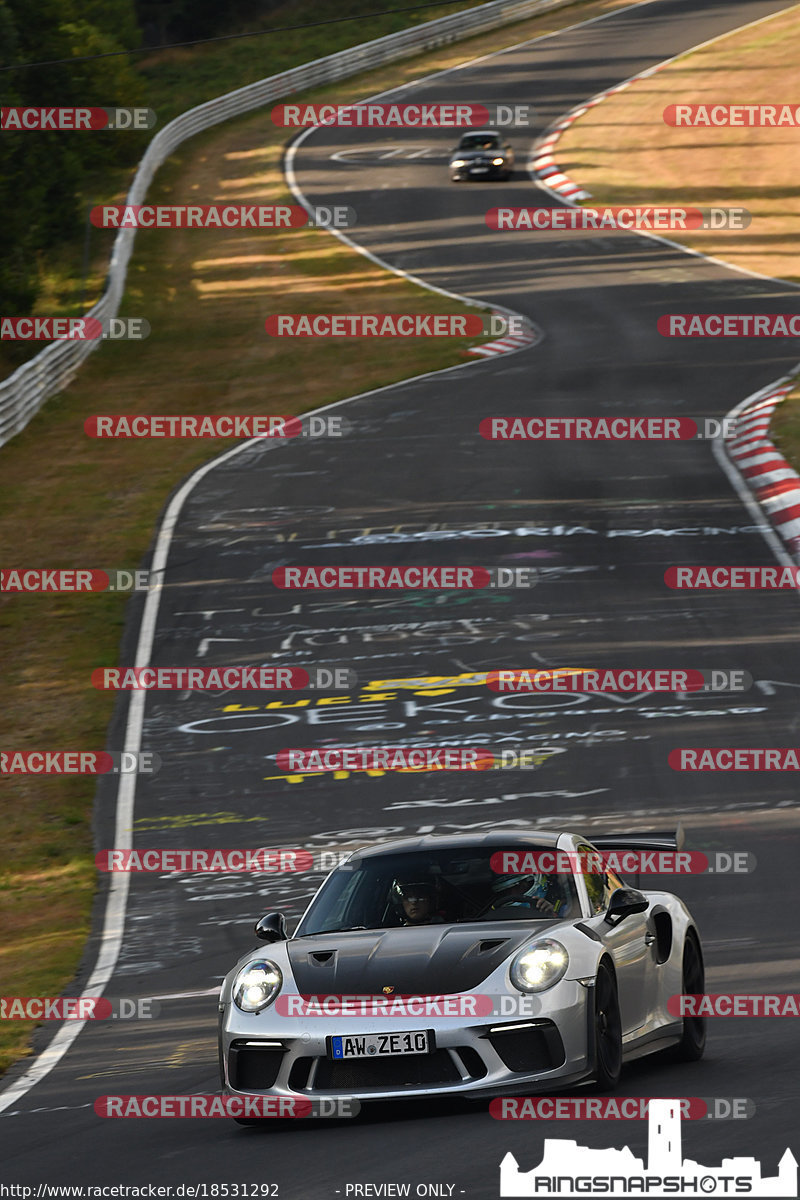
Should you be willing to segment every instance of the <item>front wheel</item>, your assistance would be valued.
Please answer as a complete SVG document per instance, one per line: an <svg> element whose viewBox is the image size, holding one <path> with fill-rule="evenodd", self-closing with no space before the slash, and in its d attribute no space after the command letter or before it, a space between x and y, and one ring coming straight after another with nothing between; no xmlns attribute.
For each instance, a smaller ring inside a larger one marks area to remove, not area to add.
<svg viewBox="0 0 800 1200"><path fill-rule="evenodd" d="M594 988L594 1028L595 1060L594 1077L601 1090L610 1090L615 1088L620 1078L622 1066L622 1029L616 981L613 971L607 963L603 962L599 966Z"/></svg>
<svg viewBox="0 0 800 1200"><path fill-rule="evenodd" d="M690 995L703 995L705 986L703 958L698 939L693 932L688 932L684 945L682 969L682 993ZM676 1055L682 1061L697 1061L703 1056L706 1038L706 1017L690 1017L684 1016L683 1021L683 1031L681 1040L676 1047Z"/></svg>

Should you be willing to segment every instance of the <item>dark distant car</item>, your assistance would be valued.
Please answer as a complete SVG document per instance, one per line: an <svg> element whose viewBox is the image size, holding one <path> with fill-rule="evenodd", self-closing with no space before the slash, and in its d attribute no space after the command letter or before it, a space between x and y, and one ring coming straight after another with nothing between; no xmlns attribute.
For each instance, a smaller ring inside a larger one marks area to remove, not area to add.
<svg viewBox="0 0 800 1200"><path fill-rule="evenodd" d="M671 995L704 992L703 958L695 922L679 897L660 891L642 893L600 867L520 872L518 856L561 851L590 864L599 858L596 847L651 848L678 844L664 835L642 834L587 840L576 833L533 830L411 839L358 850L327 877L290 938L281 913L268 914L256 925L256 935L269 946L249 951L225 978L219 999L222 1087L229 1096L346 1097L375 1101L408 1097L496 1095L563 1087L591 1079L607 1090L617 1084L623 1063L671 1046L687 1061L703 1054L704 1017L675 1018L668 1006Z"/></svg>
<svg viewBox="0 0 800 1200"><path fill-rule="evenodd" d="M512 174L515 162L513 149L500 132L490 129L465 131L450 158L449 165L450 176L452 181L487 178L508 180Z"/></svg>

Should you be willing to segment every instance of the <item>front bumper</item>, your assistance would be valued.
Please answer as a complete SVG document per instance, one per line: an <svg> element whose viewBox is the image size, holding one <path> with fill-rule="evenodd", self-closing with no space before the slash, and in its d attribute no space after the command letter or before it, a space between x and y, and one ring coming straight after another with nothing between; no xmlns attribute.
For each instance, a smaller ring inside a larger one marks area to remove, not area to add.
<svg viewBox="0 0 800 1200"><path fill-rule="evenodd" d="M449 167L452 181L473 179L479 180L504 178L512 169L510 164L484 166L480 167L473 164L468 164L461 167Z"/></svg>
<svg viewBox="0 0 800 1200"><path fill-rule="evenodd" d="M529 997L525 1014L462 1020L427 1018L282 1018L266 1009L262 1014L246 1015L228 1005L220 1015L220 1061L223 1088L232 1094L272 1096L334 1097L345 1096L363 1101L454 1095L486 1096L550 1090L588 1077L593 1065L587 1007L591 993L575 981L562 981L545 996ZM431 1032L434 1049L429 1054L335 1060L328 1057L328 1038L345 1033L357 1035L411 1031L424 1028Z"/></svg>

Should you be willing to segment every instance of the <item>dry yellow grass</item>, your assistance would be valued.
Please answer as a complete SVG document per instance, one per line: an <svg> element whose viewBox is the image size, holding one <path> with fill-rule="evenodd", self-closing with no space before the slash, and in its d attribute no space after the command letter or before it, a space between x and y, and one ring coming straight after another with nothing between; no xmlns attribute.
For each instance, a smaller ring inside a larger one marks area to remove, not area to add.
<svg viewBox="0 0 800 1200"><path fill-rule="evenodd" d="M578 119L562 137L555 150L556 163L592 195L586 204L639 203L745 207L753 216L748 229L667 235L702 252L759 273L800 281L800 189L796 178L800 153L800 127L671 127L663 121L663 111L669 104L788 104L797 108L797 64L800 47L800 6L715 41L711 45L683 56L650 77L603 101Z"/></svg>

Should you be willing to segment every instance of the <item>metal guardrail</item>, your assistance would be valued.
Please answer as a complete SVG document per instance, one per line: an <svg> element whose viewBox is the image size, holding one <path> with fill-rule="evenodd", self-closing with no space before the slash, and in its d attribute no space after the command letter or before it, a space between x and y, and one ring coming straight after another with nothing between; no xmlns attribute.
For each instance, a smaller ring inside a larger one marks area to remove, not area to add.
<svg viewBox="0 0 800 1200"><path fill-rule="evenodd" d="M492 0L484 4L332 54L230 92L189 110L167 124L153 138L139 164L126 199L128 205L142 204L156 172L178 145L189 138L217 124L309 88L343 79L390 62L567 5L575 0ZM0 384L0 447L21 431L49 397L66 387L86 357L100 346L100 341L54 341ZM103 320L117 316L123 295L136 229L120 229L115 239L104 294L96 305L83 315Z"/></svg>

